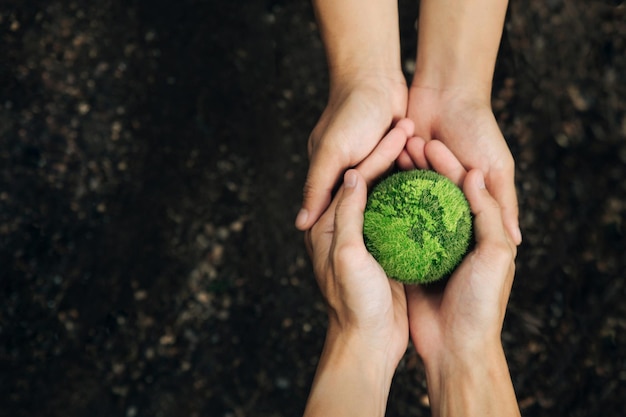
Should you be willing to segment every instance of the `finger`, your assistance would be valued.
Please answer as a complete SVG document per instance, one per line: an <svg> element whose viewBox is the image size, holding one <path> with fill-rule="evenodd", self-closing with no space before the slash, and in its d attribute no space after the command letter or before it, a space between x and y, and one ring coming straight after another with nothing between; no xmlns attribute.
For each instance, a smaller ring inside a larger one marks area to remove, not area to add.
<svg viewBox="0 0 626 417"><path fill-rule="evenodd" d="M462 185L466 175L467 171L456 157L443 142L436 140L432 140L425 144L425 148L424 152L429 163L435 171L445 176L455 183L458 187Z"/></svg>
<svg viewBox="0 0 626 417"><path fill-rule="evenodd" d="M303 204L296 218L296 227L301 230L305 230L311 227L328 207L331 202L333 191L338 183L342 173L349 165L341 156L345 153L326 150L329 148L322 148L313 156L305 184ZM410 119L402 119L383 138L365 161L363 166L359 165L359 168L365 176L369 184L392 167L395 160L405 146L408 135L413 133L414 125Z"/></svg>
<svg viewBox="0 0 626 417"><path fill-rule="evenodd" d="M407 171L416 169L416 166L405 148L398 157L396 161L396 165L399 169Z"/></svg>
<svg viewBox="0 0 626 417"><path fill-rule="evenodd" d="M396 160L396 165L399 169L404 170L412 170L416 168L416 167L407 150L406 149L406 144L404 148ZM406 118L399 121L395 126L402 128L405 132L408 138L412 138L415 128L415 126L412 120Z"/></svg>
<svg viewBox="0 0 626 417"><path fill-rule="evenodd" d="M307 175L304 188L303 204L296 218L295 224L298 229L303 230L309 229L318 219L331 202L333 192L338 182L343 171L346 167L344 162L337 152L329 152L324 148L315 153L312 159Z"/></svg>
<svg viewBox="0 0 626 417"><path fill-rule="evenodd" d="M335 208L337 203L338 195L337 195L330 204L328 208L310 228L305 231L305 235L309 235L310 237L311 246L315 248L326 246L325 241L329 246L334 230L334 224Z"/></svg>
<svg viewBox="0 0 626 417"><path fill-rule="evenodd" d="M438 326L437 321L441 316L440 312L444 294L444 287L431 285L426 286L420 285L404 285L409 319L409 331L414 344L417 350L427 349L431 341L430 338L419 338L420 334L429 331L423 327L433 325Z"/></svg>
<svg viewBox="0 0 626 417"><path fill-rule="evenodd" d="M522 241L522 236L519 224L519 209L513 175L502 175L502 173L493 171L487 177L488 187L501 208L503 221L508 233L515 245L520 245Z"/></svg>
<svg viewBox="0 0 626 417"><path fill-rule="evenodd" d="M337 196L331 203L329 207L320 217L317 222L312 225L309 229L305 230L305 244L309 255L311 259L324 259L328 257L334 232L334 223L335 209L337 202Z"/></svg>
<svg viewBox="0 0 626 417"><path fill-rule="evenodd" d="M440 282L427 285L405 285L405 290L407 298L407 301L410 305L411 311L418 306L422 309L427 308L434 310L437 310L440 304L445 286L445 281L440 281Z"/></svg>
<svg viewBox="0 0 626 417"><path fill-rule="evenodd" d="M367 188L364 179L357 170L351 169L345 173L341 196L338 200L337 206L335 212L335 248L344 248L347 246L357 245L365 250L363 239L363 213L365 208L367 197Z"/></svg>
<svg viewBox="0 0 626 417"><path fill-rule="evenodd" d="M513 280L515 267L514 261L517 249L503 225L500 207L497 202L487 191L483 175L480 170L475 169L468 173L464 185L464 190L474 214L474 232L477 244L473 252L472 270L476 273L476 276L490 277L504 284L502 295L506 295L502 299L502 311L504 311Z"/></svg>
<svg viewBox="0 0 626 417"><path fill-rule="evenodd" d="M415 125L413 121L407 118L403 118L396 123L395 127L397 127L402 128L405 132L407 137L412 137L414 133L415 129Z"/></svg>
<svg viewBox="0 0 626 417"><path fill-rule="evenodd" d="M368 157L359 164L356 168L363 177L369 186L392 167L395 161L401 153L406 145L407 137L406 131L403 128L396 126L387 133Z"/></svg>
<svg viewBox="0 0 626 417"><path fill-rule="evenodd" d="M422 169L430 169L429 163L425 155L425 148L426 142L423 138L419 137L411 137L407 142L406 148L407 152L411 159L415 167Z"/></svg>
<svg viewBox="0 0 626 417"><path fill-rule="evenodd" d="M463 190L467 198L474 216L474 231L476 239L478 245L484 244L490 242L498 244L505 244L509 246L507 235L503 226L500 207L496 200L490 195L486 188L485 181L482 171L475 169L470 171L467 175L463 186Z"/></svg>

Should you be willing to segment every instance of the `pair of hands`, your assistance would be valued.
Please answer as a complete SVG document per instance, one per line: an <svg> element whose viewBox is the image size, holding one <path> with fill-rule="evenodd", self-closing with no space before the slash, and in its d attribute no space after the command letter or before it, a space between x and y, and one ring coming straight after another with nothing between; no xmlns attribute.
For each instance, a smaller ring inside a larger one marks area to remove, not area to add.
<svg viewBox="0 0 626 417"><path fill-rule="evenodd" d="M401 74L393 76L371 76L364 79L336 82L342 87L331 91L329 103L309 139L310 166L304 189L304 198L302 208L296 220L296 226L303 231L309 229L327 208L332 198L332 192L346 169L355 166L369 155L392 124L406 116L415 123L414 135L423 140L419 142L408 142L409 147L436 139L444 143L457 158L466 170L479 169L484 173L487 187L500 206L504 224L514 243L519 245L522 239L518 221L518 207L514 179L514 161L491 109L488 96L468 88L439 89L415 84L408 90ZM401 169L428 168L430 163L415 151L412 159L408 148L396 158Z"/></svg>
<svg viewBox="0 0 626 417"><path fill-rule="evenodd" d="M328 208L305 236L306 246L313 261L316 278L329 307L329 325L327 338L305 414L309 416L346 412L369 410L368 415L383 415L392 375L407 347L409 335L425 364L434 415L455 415L450 409L459 405L461 396L443 389L450 374L460 379L449 384L451 389L467 392L462 384L479 381L472 396L479 399L487 384L495 384L505 391L496 397L485 397L476 410L476 415L483 415L488 410L502 412L498 415L517 415L516 403L500 340L501 329L513 279L516 246L504 228L500 206L487 190L482 172L476 168L468 172L450 150L440 141L427 141L413 136L415 127L410 119L402 119L383 138L367 158L345 173L342 184ZM430 167L449 178L464 190L474 216L476 247L466 257L444 287L405 286L389 278L365 247L362 233L363 219L368 187L391 168L400 157L405 168ZM471 415L466 402L460 408L461 415Z"/></svg>
<svg viewBox="0 0 626 417"><path fill-rule="evenodd" d="M501 329L513 279L516 247L503 226L501 211L497 202L486 189L482 171L475 169L468 172L446 146L439 141L426 142L420 138L413 137L413 122L403 118L380 142L369 156L354 168L345 173L343 183L329 207L319 220L305 235L306 246L312 259L316 278L330 309L330 327L354 336L389 359L394 368L406 350L409 333L418 352L424 359L433 358L446 350L471 353L500 342ZM462 188L468 199L474 218L476 246L455 271L443 291L439 288L404 285L388 278L382 268L364 246L362 230L368 187L389 170L400 155L405 159L403 166L425 168L426 164L447 177Z"/></svg>
<svg viewBox="0 0 626 417"><path fill-rule="evenodd" d="M515 245L520 243L513 159L496 122L490 106L491 84L507 6L506 0L421 0L420 5L416 68L410 89L402 75L397 2L370 0L312 0L325 49L330 77L329 103L309 139L310 164L302 207L295 226L306 231L307 246L314 264L317 279L329 307L329 329L305 415L383 415L393 372L407 345L409 334L424 362L433 416L480 415L519 416L519 412L500 340L501 327L513 277ZM456 270L444 287L405 287L389 279L363 245L362 220L368 185L395 163L400 169L433 168L462 186L475 216L476 247Z"/></svg>

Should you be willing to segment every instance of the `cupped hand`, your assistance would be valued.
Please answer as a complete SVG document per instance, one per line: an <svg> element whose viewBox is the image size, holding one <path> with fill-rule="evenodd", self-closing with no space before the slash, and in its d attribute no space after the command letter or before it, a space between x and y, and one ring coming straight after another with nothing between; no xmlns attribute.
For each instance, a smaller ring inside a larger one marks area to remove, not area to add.
<svg viewBox="0 0 626 417"><path fill-rule="evenodd" d="M401 73L394 76L371 76L332 82L329 101L320 119L311 134L308 143L310 163L304 188L302 207L296 219L296 227L302 230L307 230L316 222L331 202L333 192L339 183L344 172L349 168L354 167L366 158L389 130L393 123L405 116L408 92L405 80Z"/></svg>
<svg viewBox="0 0 626 417"><path fill-rule="evenodd" d="M488 98L474 91L458 89L443 90L413 85L409 91L407 116L415 122L415 135L427 142L435 138L444 143L456 157L466 170L479 169L484 173L487 188L501 207L501 214L505 227L514 243L519 245L522 239L518 218L518 206L514 178L514 160L492 112ZM414 162L405 151L400 157L397 164L406 170L415 167L428 168L427 162L418 158Z"/></svg>
<svg viewBox="0 0 626 417"><path fill-rule="evenodd" d="M316 279L329 308L329 332L348 338L357 339L359 344L390 359L393 370L406 349L408 341L408 324L405 292L401 284L388 278L382 268L366 249L363 239L363 215L367 198L367 186L389 170L404 147L407 139L407 131L412 132L412 122L404 119L388 133L365 160L354 169L345 172L343 184L327 210L320 219L305 235L305 241L313 263Z"/></svg>
<svg viewBox="0 0 626 417"><path fill-rule="evenodd" d="M484 349L501 346L500 337L506 308L514 276L516 247L503 227L500 206L486 188L482 172L476 168L468 172L447 147L439 141L426 142L421 139L411 138L407 144L408 155L414 165L426 161L436 171L446 176L462 188L468 199L474 218L475 248L465 258L444 286L412 286L406 288L411 338L418 352L425 361L436 360L447 354L458 356L467 354L472 357L480 357Z"/></svg>

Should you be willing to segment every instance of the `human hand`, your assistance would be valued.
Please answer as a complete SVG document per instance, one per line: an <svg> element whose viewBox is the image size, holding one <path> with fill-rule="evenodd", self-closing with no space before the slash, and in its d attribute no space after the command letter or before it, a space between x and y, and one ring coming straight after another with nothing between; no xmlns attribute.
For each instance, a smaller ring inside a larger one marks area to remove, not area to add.
<svg viewBox="0 0 626 417"><path fill-rule="evenodd" d="M503 228L499 206L486 189L482 172L476 168L468 173L447 147L439 141L430 141L422 147L423 151L419 157L427 160L434 170L444 175L463 188L474 216L476 245L454 272L443 290L417 286L407 289L409 296L409 315L413 340L419 352L427 357L444 349L456 351L474 347L481 347L486 343L499 342L502 323L513 279L516 248ZM410 143L409 149L419 149L420 144ZM416 142L421 140L413 138L409 142ZM421 153L413 151L416 158Z"/></svg>
<svg viewBox="0 0 626 417"><path fill-rule="evenodd" d="M390 169L405 145L407 137L412 133L412 122L403 119L382 140L371 154L354 169L348 170L344 176L344 182L328 209L314 226L304 236L312 260L317 282L327 303L329 314L329 325L325 344L307 406L305 416L328 415L383 415L391 379L408 343L408 323L405 292L403 285L388 278L382 268L366 249L363 239L363 215L367 198L367 186Z"/></svg>
<svg viewBox="0 0 626 417"><path fill-rule="evenodd" d="M407 145L408 155L416 165L425 162L463 188L474 216L475 248L465 258L444 286L412 286L406 288L411 339L424 363L428 381L429 396L434 415L487 415L518 416L519 414L500 338L504 318L514 276L516 247L503 227L499 205L486 189L482 172L476 168L468 172L445 145L438 141L425 142L421 139L411 138Z"/></svg>
<svg viewBox="0 0 626 417"><path fill-rule="evenodd" d="M466 170L479 169L484 173L487 188L501 207L501 214L505 227L514 243L519 245L522 239L518 219L518 206L514 180L514 160L494 117L489 101L489 95L484 93L484 88L456 88L447 90L422 86L414 82L409 92L408 107L408 117L415 122L415 135L427 141L436 139L444 143L458 159ZM398 163L403 169L420 168L428 168L428 162L419 158L414 162L405 151L399 159Z"/></svg>
<svg viewBox="0 0 626 417"><path fill-rule="evenodd" d="M408 332L403 285L388 278L382 268L367 250L364 244L362 231L363 213L367 198L367 186L389 170L404 147L408 136L412 133L412 122L405 118L386 135L371 154L353 170L346 171L343 185L327 210L320 219L305 235L305 240L313 265L316 279L329 308L330 326L345 332L356 333L371 345L382 343L377 349L396 347L393 357L401 356L406 346Z"/></svg>
<svg viewBox="0 0 626 417"><path fill-rule="evenodd" d="M316 222L329 205L334 191L346 169L356 166L369 155L392 125L405 115L408 91L402 72L398 71L355 76L349 74L338 76L331 82L331 91L328 104L311 134L308 143L310 163L304 188L304 196L302 206L296 220L296 226L301 230L307 230Z"/></svg>

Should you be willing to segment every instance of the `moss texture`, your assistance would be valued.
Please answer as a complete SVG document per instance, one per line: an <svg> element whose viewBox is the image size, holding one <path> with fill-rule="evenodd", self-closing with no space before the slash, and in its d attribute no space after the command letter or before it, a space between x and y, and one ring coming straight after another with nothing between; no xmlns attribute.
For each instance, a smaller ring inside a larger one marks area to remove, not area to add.
<svg viewBox="0 0 626 417"><path fill-rule="evenodd" d="M462 191L453 183L445 177L433 171L415 170L396 173L383 180L371 191L365 211L364 227L365 242L368 249L390 277L404 283L415 284L429 283L441 279L451 272L460 262L467 251L472 233L472 220L469 205Z"/></svg>

